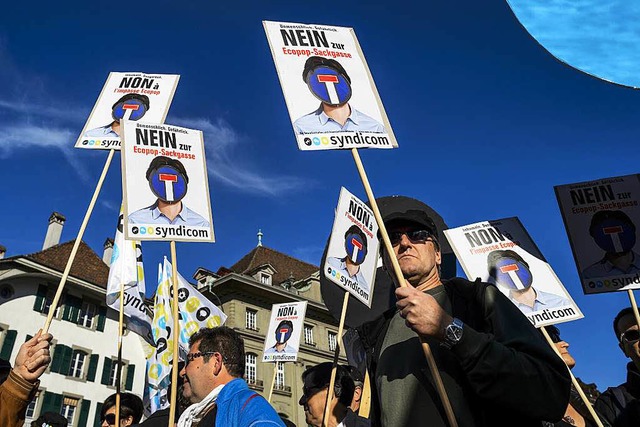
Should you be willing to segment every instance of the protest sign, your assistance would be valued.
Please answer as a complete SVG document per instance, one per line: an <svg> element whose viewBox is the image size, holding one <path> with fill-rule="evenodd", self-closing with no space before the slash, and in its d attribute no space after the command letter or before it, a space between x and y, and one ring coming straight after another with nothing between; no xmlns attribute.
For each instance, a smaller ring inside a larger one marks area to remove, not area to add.
<svg viewBox="0 0 640 427"><path fill-rule="evenodd" d="M304 318L306 311L307 301L275 304L272 307L269 327L266 334L264 352L262 362L273 362L296 361L299 349L300 339L303 326Z"/></svg>
<svg viewBox="0 0 640 427"><path fill-rule="evenodd" d="M341 190L326 259L323 265L323 275L332 282L343 288L367 306L371 307L378 257L379 242L377 237L378 229L373 213L369 207L343 187Z"/></svg>
<svg viewBox="0 0 640 427"><path fill-rule="evenodd" d="M493 283L516 305L536 327L560 323L583 318L582 313L541 253L517 217L481 222L447 230L444 233L455 252L469 280L479 278L484 282Z"/></svg>
<svg viewBox="0 0 640 427"><path fill-rule="evenodd" d="M640 288L640 256L637 244L639 231L635 225L640 223L640 175L634 174L566 185L556 186L555 191L571 246L584 293L587 294L636 289Z"/></svg>
<svg viewBox="0 0 640 427"><path fill-rule="evenodd" d="M355 148L397 148L397 143L362 51L352 28L280 22L263 21L264 26L300 150L348 149Z"/></svg>
<svg viewBox="0 0 640 427"><path fill-rule="evenodd" d="M127 239L144 240L196 241L214 241L214 237L202 132L170 125L148 124L126 121L124 125L122 153L123 188L125 207L125 234Z"/></svg>
<svg viewBox="0 0 640 427"><path fill-rule="evenodd" d="M136 72L123 73L119 72L111 72L75 145L76 148L97 149L121 149L122 120L127 120L139 121L143 123L163 123L165 119L179 80L180 75L147 74Z"/></svg>

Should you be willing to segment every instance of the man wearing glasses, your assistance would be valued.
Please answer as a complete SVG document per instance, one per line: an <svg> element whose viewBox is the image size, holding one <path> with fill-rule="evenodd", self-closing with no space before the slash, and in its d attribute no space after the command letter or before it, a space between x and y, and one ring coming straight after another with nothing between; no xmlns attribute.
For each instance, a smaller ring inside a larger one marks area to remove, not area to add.
<svg viewBox="0 0 640 427"><path fill-rule="evenodd" d="M627 381L619 386L608 388L596 401L595 408L609 424L615 427L638 426L640 418L640 333L634 313L631 307L627 307L619 312L615 318L613 324L615 334L619 341L619 347L631 361L627 366Z"/></svg>
<svg viewBox="0 0 640 427"><path fill-rule="evenodd" d="M189 341L190 348L184 368L179 372L183 379L183 396L193 403L182 414L178 422L178 427L212 427L216 425L228 427L259 426L272 426L285 427L272 406L261 396L249 389L243 378L245 371L245 358L244 343L241 337L231 328L222 326L214 328L204 328L192 335Z"/></svg>
<svg viewBox="0 0 640 427"><path fill-rule="evenodd" d="M372 388L372 425L396 426L411 425L447 426L448 422L427 364L420 340L429 343L459 426L496 426L501 425L540 426L541 420L560 421L569 402L570 377L566 367L522 313L493 285L456 278L442 282L440 275L441 255L437 229L429 214L430 208L418 200L397 196L380 199L378 204L396 256L408 287L396 288L397 305L377 319L358 328L366 353ZM384 268L391 270L390 255L383 253Z"/></svg>

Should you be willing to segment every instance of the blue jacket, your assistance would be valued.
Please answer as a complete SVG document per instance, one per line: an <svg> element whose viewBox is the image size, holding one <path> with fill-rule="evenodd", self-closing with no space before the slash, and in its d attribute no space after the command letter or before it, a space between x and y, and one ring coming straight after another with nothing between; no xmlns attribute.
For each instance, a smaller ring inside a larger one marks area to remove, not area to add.
<svg viewBox="0 0 640 427"><path fill-rule="evenodd" d="M221 391L216 400L217 405L216 426L235 427L271 426L285 427L277 413L264 397L249 389L245 381L241 377L228 382Z"/></svg>

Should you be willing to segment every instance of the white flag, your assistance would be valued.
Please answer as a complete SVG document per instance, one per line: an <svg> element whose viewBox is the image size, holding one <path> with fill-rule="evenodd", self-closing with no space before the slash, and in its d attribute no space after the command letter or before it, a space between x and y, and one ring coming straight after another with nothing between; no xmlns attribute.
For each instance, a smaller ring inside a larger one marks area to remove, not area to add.
<svg viewBox="0 0 640 427"><path fill-rule="evenodd" d="M145 285L142 258L141 245L139 241L125 241L123 231L123 214L121 209L115 236L106 293L106 302L108 306L118 311L120 307L119 296L122 284L124 288L124 315L128 317L127 327L142 337L149 343L153 345L153 339L151 333L151 319L148 308L144 303L145 293Z"/></svg>

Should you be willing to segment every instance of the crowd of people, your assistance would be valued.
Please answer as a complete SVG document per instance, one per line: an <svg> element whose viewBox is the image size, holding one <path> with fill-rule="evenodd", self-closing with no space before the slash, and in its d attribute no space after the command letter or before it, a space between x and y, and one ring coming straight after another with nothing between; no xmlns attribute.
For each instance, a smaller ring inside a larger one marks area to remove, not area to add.
<svg viewBox="0 0 640 427"><path fill-rule="evenodd" d="M440 277L441 252L437 229L424 204L413 199L396 197L380 207L395 255L408 286L396 287L397 304L375 320L361 325L357 330L364 353L362 366L336 366L334 388L329 392L333 365L329 362L309 367L302 375L300 404L304 409L307 424L318 427L325 423L331 427L449 425L436 382L428 368L422 347L423 341L429 344L459 426L594 426L597 422L572 385L569 371L576 363L556 327L547 328L560 356L551 348L523 314L494 285L457 278L442 281ZM250 389L245 381L245 353L243 340L233 328L223 327L202 329L191 336L189 353L181 369L175 425L179 427L292 425L291 421L283 420L264 397ZM632 309L627 307L614 318L613 327L621 351L631 360L627 367L627 381L602 393L594 405L595 413L604 426L623 427L640 425L640 330ZM51 334L39 333L20 347L13 366L3 365L0 389L0 426L5 427L23 426L26 409L50 360ZM141 422L143 407L141 398L129 393L122 393L120 400L120 427L138 425L147 427L168 425L169 411L160 411ZM370 378L371 411L366 419L358 414L363 391L365 364ZM116 396L111 396L103 403L100 415L103 427L115 426ZM31 425L66 426L66 420L55 414L44 414ZM391 271L391 254L383 253L383 265Z"/></svg>

